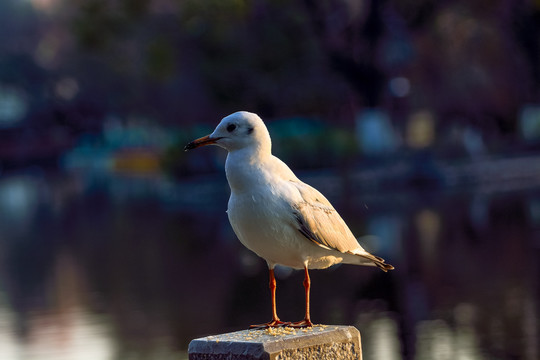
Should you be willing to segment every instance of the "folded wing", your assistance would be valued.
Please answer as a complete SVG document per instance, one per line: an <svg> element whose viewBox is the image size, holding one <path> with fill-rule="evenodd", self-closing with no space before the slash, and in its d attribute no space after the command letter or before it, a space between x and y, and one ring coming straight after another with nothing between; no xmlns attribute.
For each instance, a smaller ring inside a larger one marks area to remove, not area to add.
<svg viewBox="0 0 540 360"><path fill-rule="evenodd" d="M343 253L354 253L365 250L358 243L354 236L344 221L330 203L320 192L306 184L299 182L293 182L300 193L302 200L294 204L292 210L295 217L298 230L307 238L322 247L339 251Z"/></svg>
<svg viewBox="0 0 540 360"><path fill-rule="evenodd" d="M331 250L336 250L342 253L347 253L360 256L373 262L374 265L385 271L393 269L393 266L385 263L384 259L373 255L364 250L360 245L344 221L330 203L320 192L306 184L297 181L293 181L294 184L300 193L302 200L295 203L292 210L298 231L307 239L324 248Z"/></svg>

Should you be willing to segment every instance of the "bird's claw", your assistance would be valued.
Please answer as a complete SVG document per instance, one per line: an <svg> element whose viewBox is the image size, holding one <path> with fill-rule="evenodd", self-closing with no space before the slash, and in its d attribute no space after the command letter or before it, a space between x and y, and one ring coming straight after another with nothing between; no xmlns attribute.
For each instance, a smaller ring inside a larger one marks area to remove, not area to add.
<svg viewBox="0 0 540 360"><path fill-rule="evenodd" d="M296 322L289 323L288 327L289 326L293 328L302 328L313 327L313 324L310 319L304 319L304 320Z"/></svg>

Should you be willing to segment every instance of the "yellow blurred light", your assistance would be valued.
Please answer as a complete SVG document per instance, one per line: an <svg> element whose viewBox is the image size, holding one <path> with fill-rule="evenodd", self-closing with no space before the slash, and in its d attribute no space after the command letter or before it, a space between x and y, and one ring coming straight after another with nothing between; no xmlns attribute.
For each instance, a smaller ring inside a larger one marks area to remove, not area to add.
<svg viewBox="0 0 540 360"><path fill-rule="evenodd" d="M406 141L409 146L418 149L425 148L433 144L435 137L435 126L433 114L428 110L421 110L411 115L407 124L406 133Z"/></svg>

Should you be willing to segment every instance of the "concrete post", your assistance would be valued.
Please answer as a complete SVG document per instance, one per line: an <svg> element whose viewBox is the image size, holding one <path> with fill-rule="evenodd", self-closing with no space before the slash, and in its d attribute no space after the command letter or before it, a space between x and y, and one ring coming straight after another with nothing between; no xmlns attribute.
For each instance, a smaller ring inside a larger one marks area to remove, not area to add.
<svg viewBox="0 0 540 360"><path fill-rule="evenodd" d="M205 337L193 340L189 345L189 360L241 360L314 359L343 360L362 359L360 333L356 328L349 326L316 325L311 328L302 329L284 328L276 328L260 330L247 330Z"/></svg>

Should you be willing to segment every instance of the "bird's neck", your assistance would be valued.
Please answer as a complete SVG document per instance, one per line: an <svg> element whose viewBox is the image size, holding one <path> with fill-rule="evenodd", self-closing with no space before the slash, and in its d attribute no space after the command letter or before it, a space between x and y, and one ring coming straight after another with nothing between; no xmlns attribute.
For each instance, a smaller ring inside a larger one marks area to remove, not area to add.
<svg viewBox="0 0 540 360"><path fill-rule="evenodd" d="M253 149L242 149L229 152L225 166L226 176L232 192L238 193L251 190L256 185L265 181L266 175L264 170L266 161L269 161L272 156L271 151L253 151Z"/></svg>

